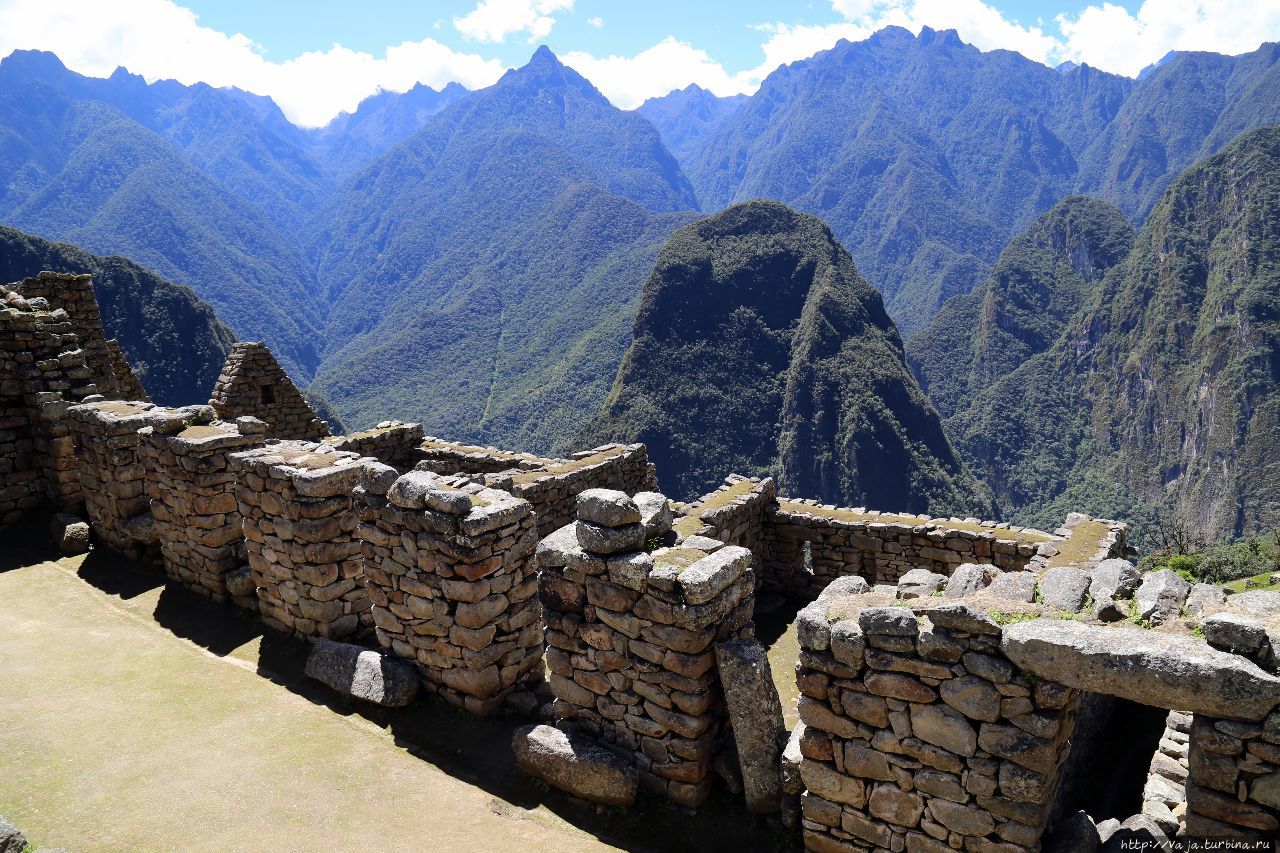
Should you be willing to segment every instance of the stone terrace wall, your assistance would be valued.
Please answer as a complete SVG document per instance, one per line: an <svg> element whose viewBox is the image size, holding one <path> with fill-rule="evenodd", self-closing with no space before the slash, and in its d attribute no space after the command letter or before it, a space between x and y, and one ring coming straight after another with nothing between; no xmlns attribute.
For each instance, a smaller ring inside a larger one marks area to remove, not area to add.
<svg viewBox="0 0 1280 853"><path fill-rule="evenodd" d="M1081 561L1070 564L1090 565L1107 556L1122 556L1125 552L1124 525L1073 514L1074 523L1055 534L993 522L970 519L942 519L837 508L809 501L780 499L764 527L763 587L813 598L837 576L858 575L873 583L894 583L908 571L919 568L947 576L964 563L987 563L1006 571L1037 570L1082 551ZM1081 538L1091 537L1086 544L1074 540L1078 531Z"/></svg>
<svg viewBox="0 0 1280 853"><path fill-rule="evenodd" d="M619 445L611 444L575 454L572 459L540 470L497 474L486 477L486 483L496 488L503 488L530 502L537 514L539 537L545 537L575 520L577 495L590 488L614 489L631 494L656 489L656 478L644 444Z"/></svg>
<svg viewBox="0 0 1280 853"><path fill-rule="evenodd" d="M84 354L84 362L100 394L113 399L147 399L143 397L121 395L123 391L133 389L119 385L116 376L116 357L106 337L90 275L59 273L43 271L33 278L27 278L13 287L27 299L41 298L47 301L49 310L65 310L69 324ZM127 368L127 364L121 355L120 360ZM133 378L132 371L128 369L128 377Z"/></svg>
<svg viewBox="0 0 1280 853"><path fill-rule="evenodd" d="M1260 840L1280 838L1280 713L1278 709L1264 720L1247 722L1198 714L1193 718L1189 741L1189 776L1186 789L1186 828L1188 835L1195 838Z"/></svg>
<svg viewBox="0 0 1280 853"><path fill-rule="evenodd" d="M317 441L330 435L329 427L315 413L263 342L241 342L234 345L217 380L209 403L225 421L244 416L253 416L268 423L267 436L272 438Z"/></svg>
<svg viewBox="0 0 1280 853"><path fill-rule="evenodd" d="M262 448L229 455L230 468L238 477L235 494L260 613L267 625L301 635L342 639L372 625L369 597L364 585L362 543L351 535L359 522L350 496L368 459L321 443L277 442Z"/></svg>
<svg viewBox="0 0 1280 853"><path fill-rule="evenodd" d="M1057 682L1029 679L1000 652L1000 626L964 604L947 603L930 610L922 623L909 608L871 605L894 600L873 594L825 597L804 612L800 628L801 658L796 672L799 689L801 776L807 790L802 799L802 825L806 848L817 850L907 849L913 851L1038 849L1070 737L1077 693Z"/></svg>
<svg viewBox="0 0 1280 853"><path fill-rule="evenodd" d="M82 499L78 469L67 414L68 405L98 392L73 325L64 309L49 310L43 298L26 299L10 287L0 286L0 472L5 476L0 491L0 523L11 525L45 502L61 510L73 509Z"/></svg>
<svg viewBox="0 0 1280 853"><path fill-rule="evenodd" d="M175 581L219 603L228 599L225 575L243 565L243 538L240 513L235 492L236 474L229 469L229 454L263 444L265 423L246 416L233 423L216 421L212 408L205 406L178 410L152 411L153 423L139 431L142 438L140 450L146 473L146 486L166 573Z"/></svg>
<svg viewBox="0 0 1280 853"><path fill-rule="evenodd" d="M413 468L421 459L421 445L423 441L423 430L421 424L384 421L371 429L351 434L325 438L324 443L338 450L353 452L361 456L372 457L403 472Z"/></svg>
<svg viewBox="0 0 1280 853"><path fill-rule="evenodd" d="M132 559L139 559L154 540L154 528L150 512L150 500L145 491L145 469L140 452L142 440L137 431L151 423L153 410L167 412L172 410L160 409L147 402L100 401L73 406L69 409L70 421L77 450L78 468L88 517L97 538L113 550Z"/></svg>
<svg viewBox="0 0 1280 853"><path fill-rule="evenodd" d="M646 530L634 505L623 495L612 491L610 500L624 511L616 515L594 512L584 502L578 519L539 543L540 590L547 630L547 657L557 726L583 731L635 765L643 788L693 808L709 795L711 766L727 716L713 645L717 641L753 636L754 581L750 551L727 545L710 552L692 548L663 548L651 554L638 550L645 539L661 534L658 528Z"/></svg>
<svg viewBox="0 0 1280 853"><path fill-rule="evenodd" d="M365 574L378 643L396 656L415 661L427 685L453 704L479 716L492 713L509 695L542 681L543 633L539 618L535 569L536 519L529 503L504 492L480 486L460 477L446 477L418 470L397 478L394 468L371 464L355 495L361 520L356 535L365 543Z"/></svg>
<svg viewBox="0 0 1280 853"><path fill-rule="evenodd" d="M428 435L422 442L419 449L420 460L417 465L418 469L446 475L461 473L471 475L505 472L540 470L565 463L569 460L545 458L529 454L452 442Z"/></svg>
<svg viewBox="0 0 1280 853"><path fill-rule="evenodd" d="M759 572L760 564L759 556L762 552L766 535L765 526L770 521L776 497L773 478L749 478L738 475L729 475L721 487L699 499L684 509L684 516L676 521L674 526L681 539L696 535L704 536L751 550L756 559L752 566Z"/></svg>

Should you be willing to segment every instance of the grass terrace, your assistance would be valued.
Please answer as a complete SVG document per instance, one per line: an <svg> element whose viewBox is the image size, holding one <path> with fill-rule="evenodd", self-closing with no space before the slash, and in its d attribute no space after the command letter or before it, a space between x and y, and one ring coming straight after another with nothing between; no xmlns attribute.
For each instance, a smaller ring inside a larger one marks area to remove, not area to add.
<svg viewBox="0 0 1280 853"><path fill-rule="evenodd" d="M779 505L782 510L794 513L802 513L855 524L882 523L915 526L926 525L950 531L962 531L974 533L989 533L1001 540L1034 543L1053 541L1054 536L1044 532L1025 528L1021 529L989 526L978 523L902 515L872 511L860 512L845 508L829 509L780 499Z"/></svg>

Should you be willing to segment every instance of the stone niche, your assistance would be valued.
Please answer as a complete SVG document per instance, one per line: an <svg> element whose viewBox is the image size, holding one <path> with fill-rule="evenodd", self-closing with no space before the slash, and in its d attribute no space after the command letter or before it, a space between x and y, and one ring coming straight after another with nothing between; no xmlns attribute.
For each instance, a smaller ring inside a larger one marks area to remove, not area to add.
<svg viewBox="0 0 1280 853"><path fill-rule="evenodd" d="M477 715L489 715L515 692L529 690L543 679L543 633L539 618L534 552L537 541L535 516L529 502L464 478L416 470L399 477L393 467L375 464L367 466L355 496L360 522L355 535L364 543L365 575L377 640L383 649L417 664L427 686L453 704Z"/></svg>
<svg viewBox="0 0 1280 853"><path fill-rule="evenodd" d="M372 625L368 593L364 586L362 543L352 535L358 521L351 496L369 459L319 443L284 441L229 456L230 469L238 475L235 494L260 615L269 626L303 635L342 639Z"/></svg>
<svg viewBox="0 0 1280 853"><path fill-rule="evenodd" d="M253 417L241 417L234 424L216 420L211 406L195 406L184 409L152 411L149 425L138 431L142 440L139 449L146 474L146 487L165 570L171 579L198 593L221 603L229 599L225 576L244 563L241 517L235 491L236 474L230 469L229 454L262 445L265 425Z"/></svg>
<svg viewBox="0 0 1280 853"><path fill-rule="evenodd" d="M750 551L699 536L696 546L663 547L649 553L642 546L664 536L672 518L665 498L655 493L638 494L634 500L616 490L592 489L577 496L577 519L539 543L540 590L547 629L547 654L556 726L588 735L636 766L642 788L692 808L704 802L710 791L712 762L724 744L728 716L713 645L719 641L753 637L754 578Z"/></svg>

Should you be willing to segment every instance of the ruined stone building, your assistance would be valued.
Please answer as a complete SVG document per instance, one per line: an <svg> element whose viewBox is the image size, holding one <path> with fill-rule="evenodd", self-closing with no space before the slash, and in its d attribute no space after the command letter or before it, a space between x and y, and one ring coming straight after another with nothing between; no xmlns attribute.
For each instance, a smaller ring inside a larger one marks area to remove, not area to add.
<svg viewBox="0 0 1280 853"><path fill-rule="evenodd" d="M512 745L520 767L577 796L621 806L650 795L696 810L724 784L752 811L778 814L808 849L823 851L1087 850L1124 841L1182 837L1274 840L1280 835L1280 592L1234 593L1163 571L1141 574L1131 561L1124 525L1073 513L1053 532L976 519L940 518L828 505L777 495L773 480L728 476L722 487L687 505L666 500L643 445L605 445L558 460L424 436L421 425L388 421L351 436L331 436L262 344L236 345L209 405L175 409L151 404L102 330L87 278L44 274L0 289L0 518L9 525L43 507L85 511L98 546L159 564L174 584L252 611L273 628L317 640L311 674L364 699L403 707L419 688L472 714L513 713L544 720L519 730ZM773 672L755 635L765 600L802 604L795 622L799 650L784 672ZM794 683L799 725L786 732L776 682Z"/></svg>

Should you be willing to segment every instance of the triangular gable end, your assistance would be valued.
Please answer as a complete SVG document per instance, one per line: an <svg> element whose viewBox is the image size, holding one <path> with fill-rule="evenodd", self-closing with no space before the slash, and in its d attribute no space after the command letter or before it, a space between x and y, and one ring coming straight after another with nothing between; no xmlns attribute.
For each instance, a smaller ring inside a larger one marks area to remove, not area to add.
<svg viewBox="0 0 1280 853"><path fill-rule="evenodd" d="M243 342L235 344L215 385L210 404L224 421L243 416L257 417L268 424L268 436L273 438L315 441L331 435L327 424L319 418L265 344L261 342Z"/></svg>

